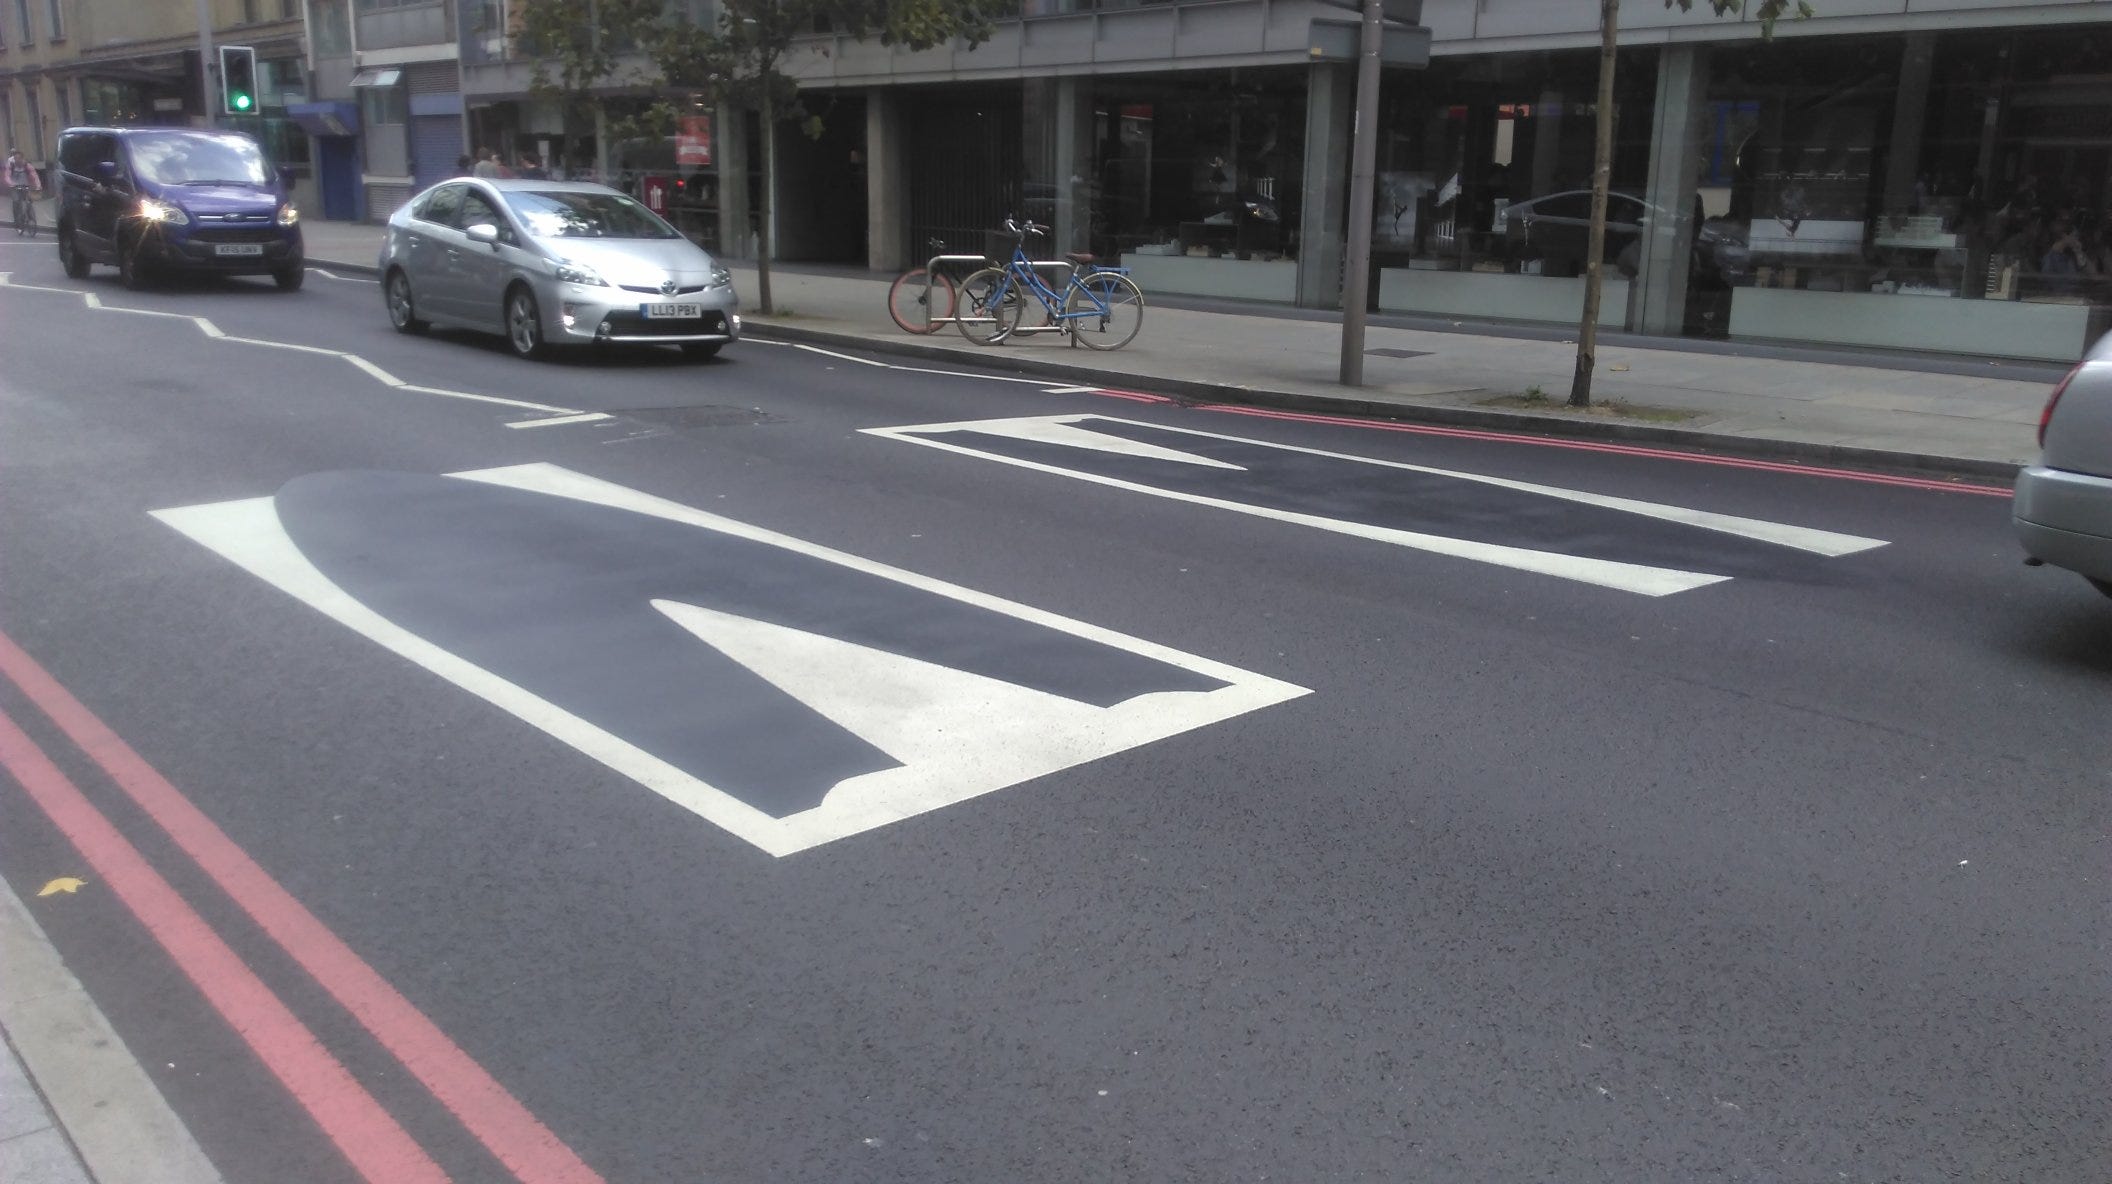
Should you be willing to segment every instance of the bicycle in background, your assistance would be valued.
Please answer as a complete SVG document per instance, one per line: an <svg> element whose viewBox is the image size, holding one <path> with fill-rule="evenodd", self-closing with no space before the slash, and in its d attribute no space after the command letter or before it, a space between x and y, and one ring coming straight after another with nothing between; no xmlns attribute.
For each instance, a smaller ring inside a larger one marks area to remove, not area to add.
<svg viewBox="0 0 2112 1184"><path fill-rule="evenodd" d="M942 325L956 322L956 286L954 278L989 266L990 260L983 255L947 254L943 240L934 238L927 243L932 255L926 264L903 272L891 285L888 298L890 316L901 329L912 334L929 335Z"/></svg>
<svg viewBox="0 0 2112 1184"><path fill-rule="evenodd" d="M1046 282L1024 248L1027 237L1044 237L1050 228L1030 221L1020 224L1009 218L1004 227L1016 240L1010 263L976 272L959 285L960 316L954 318L964 336L977 344L994 345L1017 333L1063 332L1076 344L1103 351L1117 349L1131 342L1140 329L1144 306L1143 293L1122 269L1096 265L1090 254L1069 254L1065 258L1071 269L1060 290ZM1047 317L1046 325L1021 327L1029 296L1039 303Z"/></svg>
<svg viewBox="0 0 2112 1184"><path fill-rule="evenodd" d="M38 232L33 190L27 185L18 185L13 187L12 219L18 236L34 237Z"/></svg>

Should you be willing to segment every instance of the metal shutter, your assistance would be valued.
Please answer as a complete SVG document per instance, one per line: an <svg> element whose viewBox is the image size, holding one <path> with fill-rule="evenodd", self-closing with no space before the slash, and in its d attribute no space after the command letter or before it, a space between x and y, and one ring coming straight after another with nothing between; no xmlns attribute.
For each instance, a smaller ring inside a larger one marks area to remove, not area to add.
<svg viewBox="0 0 2112 1184"><path fill-rule="evenodd" d="M453 115L440 116L411 116L412 169L415 189L420 189L454 175L457 170L457 159L465 152L461 117Z"/></svg>

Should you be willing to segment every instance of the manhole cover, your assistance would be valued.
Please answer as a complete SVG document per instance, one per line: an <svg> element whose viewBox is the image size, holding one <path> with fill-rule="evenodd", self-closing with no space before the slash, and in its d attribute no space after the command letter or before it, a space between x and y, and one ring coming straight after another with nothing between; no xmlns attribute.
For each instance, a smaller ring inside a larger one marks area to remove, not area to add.
<svg viewBox="0 0 2112 1184"><path fill-rule="evenodd" d="M1430 356L1432 351L1423 351L1393 348L1376 348L1365 351L1370 355L1404 359L1425 356Z"/></svg>

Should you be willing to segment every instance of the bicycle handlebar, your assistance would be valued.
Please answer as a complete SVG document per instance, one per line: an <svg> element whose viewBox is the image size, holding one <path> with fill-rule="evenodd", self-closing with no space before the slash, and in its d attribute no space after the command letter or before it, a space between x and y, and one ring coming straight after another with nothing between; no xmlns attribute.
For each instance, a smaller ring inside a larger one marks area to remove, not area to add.
<svg viewBox="0 0 2112 1184"><path fill-rule="evenodd" d="M1006 230L1023 238L1030 236L1046 236L1050 228L1048 226L1034 223L1030 220L1020 223L1009 217L1004 224Z"/></svg>

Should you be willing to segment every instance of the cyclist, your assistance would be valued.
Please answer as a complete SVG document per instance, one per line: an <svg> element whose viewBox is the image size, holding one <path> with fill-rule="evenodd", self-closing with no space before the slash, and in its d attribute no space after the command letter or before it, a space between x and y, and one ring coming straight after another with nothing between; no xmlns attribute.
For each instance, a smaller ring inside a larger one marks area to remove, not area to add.
<svg viewBox="0 0 2112 1184"><path fill-rule="evenodd" d="M41 182L36 171L24 157L19 148L11 149L0 172L4 172L4 181L12 196L12 216L18 234L34 233L35 224L34 199L41 191Z"/></svg>

